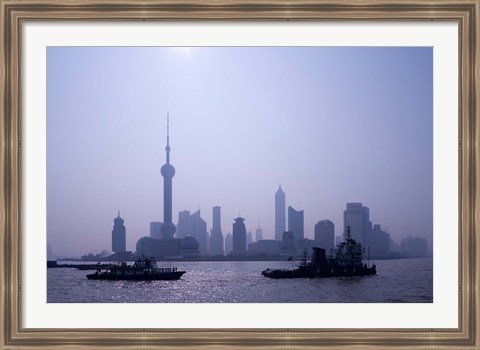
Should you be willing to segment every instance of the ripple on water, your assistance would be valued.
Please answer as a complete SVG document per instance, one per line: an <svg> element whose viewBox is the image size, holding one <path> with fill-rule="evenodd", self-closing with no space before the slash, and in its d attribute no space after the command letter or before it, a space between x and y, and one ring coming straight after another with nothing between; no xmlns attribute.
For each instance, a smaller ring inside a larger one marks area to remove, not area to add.
<svg viewBox="0 0 480 350"><path fill-rule="evenodd" d="M431 303L433 299L433 286L432 259L404 259L400 260L385 260L376 262L378 274L377 276L275 280L263 277L260 273L267 268L292 268L291 262L179 262L178 267L188 271L179 281L102 281L85 279L86 272L68 268L47 269L47 302L52 303L183 303L363 303L377 302L384 303Z"/></svg>

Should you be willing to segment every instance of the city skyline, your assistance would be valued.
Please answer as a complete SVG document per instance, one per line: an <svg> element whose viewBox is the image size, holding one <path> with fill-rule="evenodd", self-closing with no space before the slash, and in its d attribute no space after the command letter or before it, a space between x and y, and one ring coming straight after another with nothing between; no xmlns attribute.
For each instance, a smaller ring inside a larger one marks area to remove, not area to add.
<svg viewBox="0 0 480 350"><path fill-rule="evenodd" d="M127 233L127 250L135 250L135 241L149 234L150 221L163 221L163 187L160 169L165 159L165 114L170 111L171 157L177 171L173 183L173 222L178 223L178 211L200 209L208 229L212 228L212 207L222 207L221 230L225 236L230 232L235 217L243 216L248 231L256 230L259 222L265 239L274 239L274 195L280 183L286 194L286 205L305 212L305 237L313 240L315 224L320 220L331 220L335 225L335 235L339 235L346 202L360 202L370 208L372 222L386 228L395 240L411 235L432 239L432 48L194 48L177 51L170 48L49 48L47 54L47 133L47 236L55 254L76 255L108 248L110 243L112 213L121 210ZM143 63L124 72L120 68L131 58ZM70 227L69 223L81 221L80 227ZM361 59L349 59L353 53ZM155 98L155 86L161 97ZM263 72L268 66L273 72Z"/></svg>

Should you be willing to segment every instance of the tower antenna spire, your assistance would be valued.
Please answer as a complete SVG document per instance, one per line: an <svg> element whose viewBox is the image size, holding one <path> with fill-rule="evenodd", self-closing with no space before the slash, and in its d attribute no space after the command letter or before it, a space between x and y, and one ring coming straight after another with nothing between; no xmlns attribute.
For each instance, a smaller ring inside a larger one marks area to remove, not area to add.
<svg viewBox="0 0 480 350"><path fill-rule="evenodd" d="M170 154L169 137L169 112L167 109L167 138L166 155L166 159L168 165L170 162Z"/></svg>

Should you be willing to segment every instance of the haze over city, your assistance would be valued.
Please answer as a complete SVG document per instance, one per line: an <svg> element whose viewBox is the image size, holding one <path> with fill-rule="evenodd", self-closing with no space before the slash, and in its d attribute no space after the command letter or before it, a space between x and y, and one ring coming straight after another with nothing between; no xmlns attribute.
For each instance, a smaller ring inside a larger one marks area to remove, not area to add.
<svg viewBox="0 0 480 350"><path fill-rule="evenodd" d="M57 256L79 256L89 252L110 249L113 220L119 209L125 221L128 250L134 250L138 238L149 235L149 223L163 220L163 181L159 168L165 163L166 115L169 110L171 159L176 171L173 181L173 222L177 222L179 210L200 211L210 230L212 226L212 207L221 206L223 236L232 231L233 219L241 215L252 232L260 225L264 238L274 239L274 195L280 184L286 195L286 205L305 211L305 238L313 238L313 227L319 220L328 219L334 222L336 235L343 234L343 211L347 202L360 202L369 207L371 221L386 228L395 241L410 235L432 239L433 189L433 75L433 49L421 47L197 47L193 48L125 47L50 47L47 51L47 238Z"/></svg>

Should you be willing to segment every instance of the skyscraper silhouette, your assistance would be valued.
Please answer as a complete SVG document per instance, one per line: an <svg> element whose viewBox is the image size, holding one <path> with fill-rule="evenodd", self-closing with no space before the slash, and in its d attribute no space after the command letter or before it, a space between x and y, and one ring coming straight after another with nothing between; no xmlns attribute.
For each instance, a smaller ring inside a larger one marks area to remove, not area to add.
<svg viewBox="0 0 480 350"><path fill-rule="evenodd" d="M190 217L191 213L187 210L183 210L178 213L178 223L177 228L176 237L181 238L185 237L190 234Z"/></svg>
<svg viewBox="0 0 480 350"><path fill-rule="evenodd" d="M201 216L200 210L197 211L190 215L189 222L189 235L193 236L198 241L200 253L204 255L208 254L208 242L209 236L207 230L207 224L205 220Z"/></svg>
<svg viewBox="0 0 480 350"><path fill-rule="evenodd" d="M260 226L260 223L258 227L256 230L256 235L255 233L256 239L257 243L259 240L263 240L263 235L262 230Z"/></svg>
<svg viewBox="0 0 480 350"><path fill-rule="evenodd" d="M280 184L278 189L275 195L275 240L282 241L283 233L286 229L286 199L285 194L281 188Z"/></svg>
<svg viewBox="0 0 480 350"><path fill-rule="evenodd" d="M372 224L369 217L369 208L361 204L363 203L346 203L346 209L344 212L344 238L347 231L347 227L350 226L351 230L351 236L356 240L362 243L364 247L368 247L370 242L369 241L372 229Z"/></svg>
<svg viewBox="0 0 480 350"><path fill-rule="evenodd" d="M231 233L228 233L225 237L225 255L228 255L232 253L233 251L233 237Z"/></svg>
<svg viewBox="0 0 480 350"><path fill-rule="evenodd" d="M386 230L381 228L381 225L375 224L372 229L370 243L369 248L369 253L371 257L385 257L390 255L390 234Z"/></svg>
<svg viewBox="0 0 480 350"><path fill-rule="evenodd" d="M169 133L169 116L167 111L167 145L165 149L166 151L166 163L161 168L161 173L164 179L164 220L160 229L161 233L165 239L172 239L176 231L176 227L172 220L172 179L175 174L175 169L170 163L170 156Z"/></svg>
<svg viewBox="0 0 480 350"><path fill-rule="evenodd" d="M252 243L253 241L253 235L251 231L248 231L246 237L247 251L248 249L248 245Z"/></svg>
<svg viewBox="0 0 480 350"><path fill-rule="evenodd" d="M112 251L116 253L123 252L127 251L126 250L126 228L124 225L124 221L120 216L120 211L118 211L118 215L114 220L114 226L112 232Z"/></svg>
<svg viewBox="0 0 480 350"><path fill-rule="evenodd" d="M162 238L161 231L162 222L152 221L154 222L150 222L150 237L156 239L160 239Z"/></svg>
<svg viewBox="0 0 480 350"><path fill-rule="evenodd" d="M294 233L295 240L303 240L304 238L304 211L302 210L298 211L293 208L294 207L289 206L288 209L288 231L290 231Z"/></svg>
<svg viewBox="0 0 480 350"><path fill-rule="evenodd" d="M334 223L329 220L320 220L314 227L314 239L317 246L326 250L327 254L329 254L331 249L335 247L334 227Z"/></svg>
<svg viewBox="0 0 480 350"><path fill-rule="evenodd" d="M233 225L233 254L245 254L246 252L246 228L244 222L244 218L239 217L235 219L235 223Z"/></svg>
<svg viewBox="0 0 480 350"><path fill-rule="evenodd" d="M213 227L211 232L210 243L210 255L224 255L224 240L223 235L221 229L221 207L215 206L213 209Z"/></svg>

